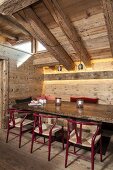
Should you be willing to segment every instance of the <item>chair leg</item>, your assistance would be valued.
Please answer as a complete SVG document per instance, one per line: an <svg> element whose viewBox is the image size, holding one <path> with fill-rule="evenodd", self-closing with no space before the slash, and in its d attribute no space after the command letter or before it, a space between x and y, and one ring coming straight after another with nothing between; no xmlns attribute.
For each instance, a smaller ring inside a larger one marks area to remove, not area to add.
<svg viewBox="0 0 113 170"><path fill-rule="evenodd" d="M100 160L102 163L102 136L100 139Z"/></svg>
<svg viewBox="0 0 113 170"><path fill-rule="evenodd" d="M76 148L74 144L74 153L76 153Z"/></svg>
<svg viewBox="0 0 113 170"><path fill-rule="evenodd" d="M36 140L34 131L32 135L31 147L31 151L30 151L32 154L33 150L34 138Z"/></svg>
<svg viewBox="0 0 113 170"><path fill-rule="evenodd" d="M91 149L91 170L94 170L94 154L95 156L94 149L94 145Z"/></svg>
<svg viewBox="0 0 113 170"><path fill-rule="evenodd" d="M8 143L9 134L10 128L11 127L8 127L7 134L6 143Z"/></svg>
<svg viewBox="0 0 113 170"><path fill-rule="evenodd" d="M67 167L68 155L69 146L69 142L68 140L66 145L66 149L65 162L65 169Z"/></svg>
<svg viewBox="0 0 113 170"><path fill-rule="evenodd" d="M50 157L51 149L51 144L52 140L51 135L49 135L49 139L48 148L48 161L50 161Z"/></svg>
<svg viewBox="0 0 113 170"><path fill-rule="evenodd" d="M21 144L22 132L22 126L20 126L20 130L19 139L19 148L21 148Z"/></svg>
<svg viewBox="0 0 113 170"><path fill-rule="evenodd" d="M45 136L44 138L44 144L45 142Z"/></svg>
<svg viewBox="0 0 113 170"><path fill-rule="evenodd" d="M62 126L62 145L64 151L64 130Z"/></svg>

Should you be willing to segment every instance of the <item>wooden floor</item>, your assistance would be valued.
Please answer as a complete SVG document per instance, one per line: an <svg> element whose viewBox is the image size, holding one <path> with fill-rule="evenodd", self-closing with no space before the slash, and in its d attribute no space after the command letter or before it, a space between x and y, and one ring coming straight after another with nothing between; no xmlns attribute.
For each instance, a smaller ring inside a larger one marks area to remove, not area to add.
<svg viewBox="0 0 113 170"><path fill-rule="evenodd" d="M0 170L63 170L65 169L64 167L65 149L62 153L62 150L61 143L55 142L53 143L52 148L52 152L51 157L52 155L52 159L49 163L47 160L47 146L40 147L42 146L39 144L35 144L34 150L35 150L31 155L30 152L30 142L31 136L32 135L28 134L24 137L22 143L24 144L19 150L18 145L18 138L14 138L11 134L10 138L11 136L10 140L13 137L13 140L6 144L5 142L6 132L5 130L1 130L0 133ZM99 162L99 154L97 154L95 161L95 170L113 170L113 136L112 136L108 149L108 151L104 157L103 156L104 160L103 162ZM66 169L68 170L90 170L90 162L89 162L85 160L79 159L78 160L74 157L73 156L69 156L69 163L72 162ZM88 154L90 153L86 153L84 154ZM38 147L39 149L36 148Z"/></svg>

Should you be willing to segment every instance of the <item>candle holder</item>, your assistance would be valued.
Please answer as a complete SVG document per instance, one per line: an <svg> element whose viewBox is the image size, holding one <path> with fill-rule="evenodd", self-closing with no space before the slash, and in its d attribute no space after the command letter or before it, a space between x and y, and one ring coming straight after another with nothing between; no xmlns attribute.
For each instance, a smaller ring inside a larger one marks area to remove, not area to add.
<svg viewBox="0 0 113 170"><path fill-rule="evenodd" d="M79 108L83 108L84 100L80 99L79 98L76 102L76 107Z"/></svg>
<svg viewBox="0 0 113 170"><path fill-rule="evenodd" d="M61 104L61 98L55 98L55 104L56 106L60 106Z"/></svg>

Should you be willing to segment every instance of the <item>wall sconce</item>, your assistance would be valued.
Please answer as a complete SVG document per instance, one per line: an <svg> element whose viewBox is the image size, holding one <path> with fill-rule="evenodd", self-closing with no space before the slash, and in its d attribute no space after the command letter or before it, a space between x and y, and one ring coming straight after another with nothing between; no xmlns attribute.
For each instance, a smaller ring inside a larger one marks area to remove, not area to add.
<svg viewBox="0 0 113 170"><path fill-rule="evenodd" d="M58 71L62 71L62 66L60 64L57 69Z"/></svg>
<svg viewBox="0 0 113 170"><path fill-rule="evenodd" d="M80 64L78 66L78 70L83 70L83 65L80 61Z"/></svg>

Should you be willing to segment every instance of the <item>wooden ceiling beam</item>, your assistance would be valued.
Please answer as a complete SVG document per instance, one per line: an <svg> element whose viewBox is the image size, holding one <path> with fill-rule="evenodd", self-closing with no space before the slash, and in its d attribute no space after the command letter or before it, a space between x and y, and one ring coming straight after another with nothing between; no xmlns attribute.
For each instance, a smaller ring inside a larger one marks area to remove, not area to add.
<svg viewBox="0 0 113 170"><path fill-rule="evenodd" d="M18 12L18 14L14 14L14 16L19 20L17 21L21 21L21 24L30 32L33 37L41 41L45 46L50 53L58 60L60 64L64 65L64 67L68 70L73 70L75 66L73 60L71 58L64 49L61 45L56 39L46 26L38 17L30 7L28 8L27 8L22 11Z"/></svg>
<svg viewBox="0 0 113 170"><path fill-rule="evenodd" d="M108 33L108 36L111 50L112 54L113 57L113 1L111 0L102 0L103 8L104 15L107 29Z"/></svg>
<svg viewBox="0 0 113 170"><path fill-rule="evenodd" d="M49 52L45 52L43 53L37 53L33 55L34 58L33 65L37 65L38 67L51 66L59 65L59 63Z"/></svg>
<svg viewBox="0 0 113 170"><path fill-rule="evenodd" d="M45 43L47 47L49 46L52 50L53 51L58 55L54 57L60 62L60 63L64 65L64 66L67 70L71 70L74 69L74 63L70 56L68 54L57 40L54 36L49 30L46 26L39 18L32 9L32 8L28 7L30 8L26 8L23 10L26 16L27 20L27 22L31 24L32 28L37 31L36 33L40 36L43 42L45 42Z"/></svg>
<svg viewBox="0 0 113 170"><path fill-rule="evenodd" d="M90 57L85 47L81 38L76 29L73 25L68 17L61 8L61 6L58 2L57 0L43 0L43 1L45 5L49 11L50 13L61 28L67 37L71 45L72 45L76 52L79 57L86 66L90 67L91 65Z"/></svg>
<svg viewBox="0 0 113 170"><path fill-rule="evenodd" d="M8 16L7 16L0 14L0 21L4 23L6 23L6 25L8 25L12 27L14 29L16 29L20 31L24 34L29 36L29 33L24 29L25 28L21 26L17 21L16 19L15 21L15 18Z"/></svg>
<svg viewBox="0 0 113 170"><path fill-rule="evenodd" d="M13 40L17 41L18 39L15 35L7 31L0 29L0 34L5 37L10 39Z"/></svg>
<svg viewBox="0 0 113 170"><path fill-rule="evenodd" d="M21 10L26 7L32 5L34 3L40 1L38 0L5 0L2 2L0 2L0 13L7 15L12 15L12 14L17 12L17 11Z"/></svg>

